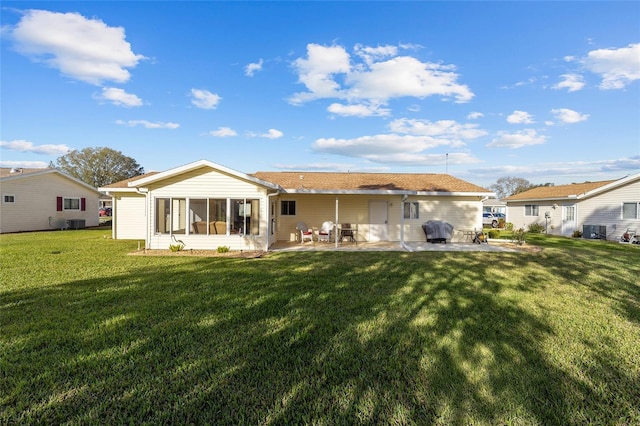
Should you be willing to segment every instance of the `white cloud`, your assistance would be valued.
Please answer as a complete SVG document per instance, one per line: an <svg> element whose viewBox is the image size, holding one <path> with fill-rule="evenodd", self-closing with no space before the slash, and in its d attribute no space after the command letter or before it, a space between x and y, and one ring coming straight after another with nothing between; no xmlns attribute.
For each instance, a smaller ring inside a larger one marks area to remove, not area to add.
<svg viewBox="0 0 640 426"><path fill-rule="evenodd" d="M443 137L455 139L474 139L486 135L486 131L479 129L477 124L461 124L453 120L441 120L434 122L427 120L408 119L407 118L394 120L389 124L389 128L394 132L399 133L438 137Z"/></svg>
<svg viewBox="0 0 640 426"><path fill-rule="evenodd" d="M472 119L476 119L484 117L484 114L480 112L470 112L472 113L468 114L466 118L471 120Z"/></svg>
<svg viewBox="0 0 640 426"><path fill-rule="evenodd" d="M542 144L546 143L546 136L538 135L536 131L532 129L527 129L514 133L500 132L498 133L498 137L488 144L487 147L506 148L515 149L527 146Z"/></svg>
<svg viewBox="0 0 640 426"><path fill-rule="evenodd" d="M124 125L131 127L142 126L148 129L176 129L180 127L180 125L176 123L168 122L152 122L145 120L130 120L126 121L122 120L117 120L115 124Z"/></svg>
<svg viewBox="0 0 640 426"><path fill-rule="evenodd" d="M582 177L592 181L596 180L615 179L623 176L618 175L611 177L604 174L634 172L640 169L640 155L630 157L617 159L607 159L592 161L558 162L533 164L524 166L501 166L471 169L467 171L469 175L477 177L484 177L495 180L495 176L506 176L537 177L541 179L541 183L551 182L558 184L563 184L557 180L566 180L561 177Z"/></svg>
<svg viewBox="0 0 640 426"><path fill-rule="evenodd" d="M37 154L52 155L63 155L67 153L71 150L68 146L63 144L55 145L51 144L39 145L35 145L31 142L24 140L14 140L12 141L0 141L0 147L10 150L20 152L29 152Z"/></svg>
<svg viewBox="0 0 640 426"><path fill-rule="evenodd" d="M558 90L562 89L566 89L570 92L578 91L584 88L585 84L583 76L576 74L561 74L562 81L551 87Z"/></svg>
<svg viewBox="0 0 640 426"><path fill-rule="evenodd" d="M213 93L207 90L199 89L191 89L192 104L199 108L206 109L215 109L219 102L223 99L218 95Z"/></svg>
<svg viewBox="0 0 640 426"><path fill-rule="evenodd" d="M126 93L125 90L118 88L104 87L101 94L94 97L96 98L109 101L113 104L119 106L134 107L143 105L143 101L137 96L133 94Z"/></svg>
<svg viewBox="0 0 640 426"><path fill-rule="evenodd" d="M368 117L373 116L389 116L391 112L388 108L382 108L378 105L353 104L347 105L337 103L333 103L326 109L330 112L337 115L346 116Z"/></svg>
<svg viewBox="0 0 640 426"><path fill-rule="evenodd" d="M632 82L636 80L640 79L640 43L637 43L621 48L600 49L589 52L585 58L581 61L586 68L590 71L601 76L602 80L599 87L602 89L621 89Z"/></svg>
<svg viewBox="0 0 640 426"><path fill-rule="evenodd" d="M511 123L512 124L530 124L534 123L533 118L529 113L523 111L515 110L512 114L507 117L507 122Z"/></svg>
<svg viewBox="0 0 640 426"><path fill-rule="evenodd" d="M273 139L281 138L284 134L284 133L278 130L274 129L269 129L267 133L260 134L259 136L264 138Z"/></svg>
<svg viewBox="0 0 640 426"><path fill-rule="evenodd" d="M0 160L0 167L15 168L47 168L49 164L48 162L34 161L4 161Z"/></svg>
<svg viewBox="0 0 640 426"><path fill-rule="evenodd" d="M564 108L558 109L552 109L551 112L555 117L558 120L564 123L571 124L576 123L587 120L589 116L588 114L581 114L573 110Z"/></svg>
<svg viewBox="0 0 640 426"><path fill-rule="evenodd" d="M28 10L13 29L9 32L16 44L17 51L33 60L44 63L71 78L97 85L104 81L127 82L131 76L127 68L134 68L144 56L133 53L131 46L125 39L125 30L121 27L110 27L99 19L88 19L77 13L60 13L41 10Z"/></svg>
<svg viewBox="0 0 640 426"><path fill-rule="evenodd" d="M435 95L458 102L468 102L474 95L468 87L457 83L458 75L454 72L455 66L420 61L411 56L395 56L398 50L392 46L380 46L375 48L358 45L355 48L356 57L352 65L352 58L344 47L309 44L307 48L307 57L295 59L293 66L299 77L299 82L305 85L308 91L295 94L288 100L295 105L318 99L327 98L347 99L351 102L365 101L374 104L385 104L390 98L411 97L422 98ZM359 57L362 62L354 62Z"/></svg>
<svg viewBox="0 0 640 426"><path fill-rule="evenodd" d="M232 129L228 127L219 127L218 129L210 132L208 134L215 137L227 137L236 136L237 132Z"/></svg>
<svg viewBox="0 0 640 426"><path fill-rule="evenodd" d="M261 59L256 63L252 63L248 64L245 68L245 75L251 77L253 76L255 72L260 71L262 70L263 60Z"/></svg>

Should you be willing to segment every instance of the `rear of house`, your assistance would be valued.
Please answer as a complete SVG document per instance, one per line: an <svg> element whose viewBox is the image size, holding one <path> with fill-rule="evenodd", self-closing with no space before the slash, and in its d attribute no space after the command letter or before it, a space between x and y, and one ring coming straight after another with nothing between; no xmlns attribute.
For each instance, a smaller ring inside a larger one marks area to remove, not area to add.
<svg viewBox="0 0 640 426"><path fill-rule="evenodd" d="M527 227L535 223L545 228L547 233L559 235L571 236L576 231L582 232L585 238L598 238L612 240L618 240L629 229L640 231L640 174L635 174L621 179L537 188L506 198L509 221L516 227Z"/></svg>
<svg viewBox="0 0 640 426"><path fill-rule="evenodd" d="M95 226L99 225L98 206L100 193L94 188L78 180L55 169L15 169L3 168L0 172L0 191L2 199L0 206L0 232L4 233L43 230L77 228Z"/></svg>
<svg viewBox="0 0 640 426"><path fill-rule="evenodd" d="M100 188L113 198L113 237L119 239L144 239L146 249L166 249L171 245L182 244L188 249L214 249L223 246L236 250L266 250L277 241L302 241L297 226L302 223L317 231L325 221L334 223L332 241L337 244L335 236L340 227L350 225L357 241L425 241L422 224L429 220L445 220L459 230L481 229L482 225L482 200L493 193L449 175L423 174L313 173L309 172L259 172L251 175L242 173L205 160L201 160L159 173L152 173Z"/></svg>

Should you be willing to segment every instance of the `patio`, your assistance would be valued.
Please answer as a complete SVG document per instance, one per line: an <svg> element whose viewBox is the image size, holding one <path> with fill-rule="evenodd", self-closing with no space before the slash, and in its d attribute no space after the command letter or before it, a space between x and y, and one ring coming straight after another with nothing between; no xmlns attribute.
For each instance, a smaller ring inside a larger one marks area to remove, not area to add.
<svg viewBox="0 0 640 426"><path fill-rule="evenodd" d="M337 248L334 242L306 242L302 244L299 242L291 242L279 241L270 248L270 251L278 252L285 251L393 251L410 252L427 251L470 252L516 252L520 250L509 245L500 243L476 244L467 242L439 243L417 242L406 242L404 246L397 242L358 242L357 244L352 242L346 242L338 243Z"/></svg>

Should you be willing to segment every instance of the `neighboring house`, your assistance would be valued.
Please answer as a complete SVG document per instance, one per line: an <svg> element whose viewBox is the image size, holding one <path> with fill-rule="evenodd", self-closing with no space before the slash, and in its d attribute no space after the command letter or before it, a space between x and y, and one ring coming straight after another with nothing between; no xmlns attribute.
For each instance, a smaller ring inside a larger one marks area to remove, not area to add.
<svg viewBox="0 0 640 426"><path fill-rule="evenodd" d="M503 201L496 198L490 198L483 201L483 213L501 213L506 215L507 211L506 210L506 202Z"/></svg>
<svg viewBox="0 0 640 426"><path fill-rule="evenodd" d="M180 240L191 249L215 249L223 245L235 249L267 249L277 241L297 241L301 236L295 228L300 221L311 227L319 227L326 221L351 224L357 239L363 241L425 241L421 225L428 220L446 220L458 230L471 230L482 227L482 200L493 194L488 190L448 175L432 174L327 173L307 172L263 172L245 174L205 160L200 160L168 171L146 175L99 188L113 197L113 239L145 239L147 249L165 249Z"/></svg>
<svg viewBox="0 0 640 426"><path fill-rule="evenodd" d="M618 240L629 229L640 231L640 173L615 180L543 187L535 188L506 198L508 219L516 228L528 226L534 222L547 227L547 233L570 236L577 230L586 233L585 238L605 238L611 240Z"/></svg>
<svg viewBox="0 0 640 426"><path fill-rule="evenodd" d="M0 233L42 230L74 228L95 226L99 225L98 208L98 201L100 194L96 189L85 183L56 169L0 168Z"/></svg>

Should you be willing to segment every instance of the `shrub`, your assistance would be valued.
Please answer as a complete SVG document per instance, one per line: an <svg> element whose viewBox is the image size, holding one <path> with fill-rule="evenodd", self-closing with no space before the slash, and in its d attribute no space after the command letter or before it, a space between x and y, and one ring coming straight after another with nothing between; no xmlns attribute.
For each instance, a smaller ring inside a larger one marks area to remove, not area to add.
<svg viewBox="0 0 640 426"><path fill-rule="evenodd" d="M488 232L488 237L492 239L496 239L499 238L500 234L500 231L493 229Z"/></svg>
<svg viewBox="0 0 640 426"><path fill-rule="evenodd" d="M510 232L513 231L514 227L513 223L509 222L506 222L504 226L504 228L505 230Z"/></svg>
<svg viewBox="0 0 640 426"><path fill-rule="evenodd" d="M528 232L535 234L539 234L544 232L545 228L545 226L541 224L537 223L532 223L528 225Z"/></svg>
<svg viewBox="0 0 640 426"><path fill-rule="evenodd" d="M583 234L580 230L576 230L572 233L572 237L577 238L581 238Z"/></svg>
<svg viewBox="0 0 640 426"><path fill-rule="evenodd" d="M230 247L226 246L218 246L217 248L217 252L220 253L226 253L230 251Z"/></svg>
<svg viewBox="0 0 640 426"><path fill-rule="evenodd" d="M169 246L169 250L172 252L177 252L183 250L185 246L181 243L177 243L179 244L170 244Z"/></svg>
<svg viewBox="0 0 640 426"><path fill-rule="evenodd" d="M525 243L525 239L527 232L523 229L525 228L520 228L518 229L513 231L513 238L517 243L517 244L521 245Z"/></svg>

